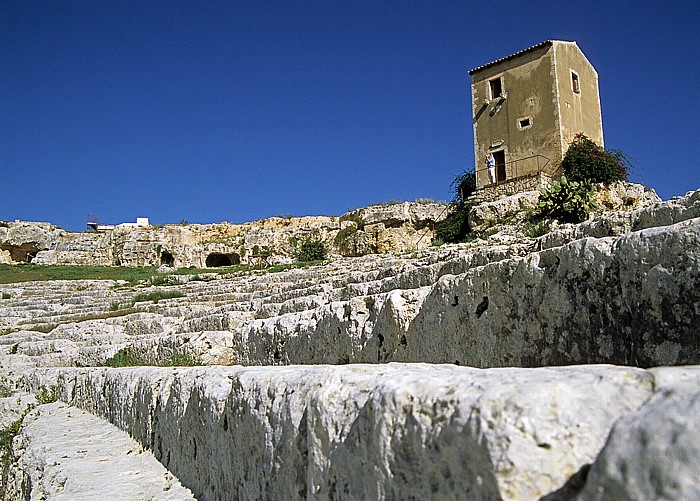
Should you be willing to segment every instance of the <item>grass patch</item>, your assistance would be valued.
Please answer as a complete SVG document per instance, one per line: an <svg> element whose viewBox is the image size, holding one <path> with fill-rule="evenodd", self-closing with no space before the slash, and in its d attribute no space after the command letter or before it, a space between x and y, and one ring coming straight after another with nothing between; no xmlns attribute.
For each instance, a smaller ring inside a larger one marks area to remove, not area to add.
<svg viewBox="0 0 700 501"><path fill-rule="evenodd" d="M0 381L0 398L4 398L8 397L12 395L12 392L10 388L5 381Z"/></svg>
<svg viewBox="0 0 700 501"><path fill-rule="evenodd" d="M20 329L44 333L48 333L58 326L63 324L76 323L93 320L100 320L128 315L134 313L138 313L140 310L130 307L122 309L112 310L110 305L110 312L88 314L74 317L60 322L52 323L46 323L31 325L21 325ZM7 333L16 332L16 329L7 332Z"/></svg>
<svg viewBox="0 0 700 501"><path fill-rule="evenodd" d="M142 281L154 286L170 284L168 277L175 275L190 275L213 274L221 275L246 273L250 271L246 264L212 268L181 268L165 274L158 274L155 267L118 267L96 266L41 265L23 264L13 265L0 264L0 284L7 284L34 281L69 280L123 280L129 282L132 286ZM2 293L2 299L8 299L12 297L9 293ZM272 267L266 271L271 272L283 270Z"/></svg>
<svg viewBox="0 0 700 501"><path fill-rule="evenodd" d="M155 267L123 267L89 266L38 265L26 264L16 265L0 264L0 283L3 284L33 281L62 280L124 280L132 283L136 283L141 280L145 280L156 274Z"/></svg>
<svg viewBox="0 0 700 501"><path fill-rule="evenodd" d="M187 350L176 347L164 354L157 357L148 353L143 349L127 347L120 350L113 356L105 360L104 365L113 368L137 366L158 366L162 367L181 366L198 366L202 365L202 361Z"/></svg>
<svg viewBox="0 0 700 501"><path fill-rule="evenodd" d="M7 483L7 478L13 457L12 452L12 443L16 435L18 434L25 415L31 408L27 408L23 414L19 418L8 425L0 429L0 467L2 479L0 482L0 495L4 500L5 491L5 487Z"/></svg>
<svg viewBox="0 0 700 501"><path fill-rule="evenodd" d="M551 221L542 219L544 220L528 220L525 224L523 229L523 233L527 236L531 238L536 238L550 232L552 224Z"/></svg>
<svg viewBox="0 0 700 501"><path fill-rule="evenodd" d="M134 302L141 302L152 301L154 304L161 300L183 297L185 295L180 291L153 291L153 292L137 294L134 298Z"/></svg>

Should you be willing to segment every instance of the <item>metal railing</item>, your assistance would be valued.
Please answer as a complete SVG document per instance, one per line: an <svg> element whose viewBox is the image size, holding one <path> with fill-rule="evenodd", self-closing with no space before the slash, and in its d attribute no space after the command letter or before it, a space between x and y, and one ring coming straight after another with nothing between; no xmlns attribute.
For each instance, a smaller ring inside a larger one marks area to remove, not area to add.
<svg viewBox="0 0 700 501"><path fill-rule="evenodd" d="M492 180L487 167L483 167L476 170L476 185L481 189L511 182L520 178L543 173L551 176L554 172L548 172L546 168L550 164L550 159L538 154L510 161L503 164L496 164L495 169L495 182Z"/></svg>

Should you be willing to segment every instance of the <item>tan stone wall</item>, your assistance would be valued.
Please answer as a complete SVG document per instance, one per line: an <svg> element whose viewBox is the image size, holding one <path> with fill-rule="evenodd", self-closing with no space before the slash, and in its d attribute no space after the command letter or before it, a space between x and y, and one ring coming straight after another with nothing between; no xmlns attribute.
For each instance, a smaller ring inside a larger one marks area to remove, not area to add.
<svg viewBox="0 0 700 501"><path fill-rule="evenodd" d="M469 201L478 204L495 201L505 196L531 191L537 191L548 186L551 180L548 176L542 175L534 175L512 180L505 183L487 187L479 191L469 198Z"/></svg>
<svg viewBox="0 0 700 501"><path fill-rule="evenodd" d="M559 110L563 148L563 153L565 153L577 132L582 132L599 145L603 146L603 137L602 122L597 73L585 56L574 43L566 43L560 42L555 44L555 59L557 83L557 92L559 99ZM579 93L574 92L572 84L572 71L578 75Z"/></svg>
<svg viewBox="0 0 700 501"><path fill-rule="evenodd" d="M506 178L517 177L537 172L538 164L532 160L513 164L509 162L538 154L550 159L549 168L559 163L561 147L558 124L556 120L557 108L554 96L554 68L552 47L545 46L513 59L480 71L472 77L472 99L475 140L475 163L477 170L477 187L482 188L489 183L484 161L487 150L504 150L507 167ZM485 104L489 96L489 80L501 77L503 90L508 96L500 105L495 100ZM518 122L529 118L530 126L520 127Z"/></svg>

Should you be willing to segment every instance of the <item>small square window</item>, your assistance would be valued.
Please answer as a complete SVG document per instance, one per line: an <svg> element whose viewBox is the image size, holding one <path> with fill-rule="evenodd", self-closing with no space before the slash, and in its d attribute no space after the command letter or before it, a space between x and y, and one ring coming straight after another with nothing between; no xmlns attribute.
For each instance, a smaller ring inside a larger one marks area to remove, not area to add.
<svg viewBox="0 0 700 501"><path fill-rule="evenodd" d="M532 126L532 117L522 117L524 118L519 118L517 122L519 130L520 129L521 130L529 128Z"/></svg>
<svg viewBox="0 0 700 501"><path fill-rule="evenodd" d="M576 73L572 71L571 74L572 89L574 93L579 94L580 94L580 86L579 77Z"/></svg>
<svg viewBox="0 0 700 501"><path fill-rule="evenodd" d="M502 96L503 92L502 84L501 77L489 80L489 98L492 100Z"/></svg>

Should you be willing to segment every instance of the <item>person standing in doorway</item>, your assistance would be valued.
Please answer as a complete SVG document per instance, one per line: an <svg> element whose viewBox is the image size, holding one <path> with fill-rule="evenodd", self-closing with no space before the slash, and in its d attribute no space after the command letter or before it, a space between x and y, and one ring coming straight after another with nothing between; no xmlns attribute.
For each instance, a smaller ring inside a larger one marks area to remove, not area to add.
<svg viewBox="0 0 700 501"><path fill-rule="evenodd" d="M487 151L486 159L485 163L486 163L488 169L488 173L491 184L495 184L496 180L495 163L495 159L491 151Z"/></svg>

